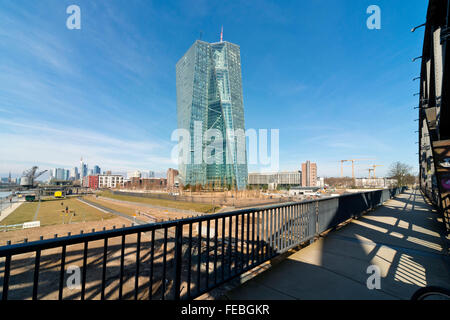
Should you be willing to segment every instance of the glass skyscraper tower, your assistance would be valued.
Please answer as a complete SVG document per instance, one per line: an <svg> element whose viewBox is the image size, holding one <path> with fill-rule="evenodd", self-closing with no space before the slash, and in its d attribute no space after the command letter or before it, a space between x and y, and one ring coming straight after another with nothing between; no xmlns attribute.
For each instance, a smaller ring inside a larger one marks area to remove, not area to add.
<svg viewBox="0 0 450 320"><path fill-rule="evenodd" d="M179 158L179 167L180 175L184 185L212 185L231 186L241 190L247 186L248 174L246 154L246 146L241 71L240 50L239 46L225 41L214 43L209 43L197 40L179 61L176 66L177 110L178 128L189 132L190 144L189 154L183 159ZM204 139L208 132L219 133L224 139ZM219 147L209 153L212 144Z"/></svg>

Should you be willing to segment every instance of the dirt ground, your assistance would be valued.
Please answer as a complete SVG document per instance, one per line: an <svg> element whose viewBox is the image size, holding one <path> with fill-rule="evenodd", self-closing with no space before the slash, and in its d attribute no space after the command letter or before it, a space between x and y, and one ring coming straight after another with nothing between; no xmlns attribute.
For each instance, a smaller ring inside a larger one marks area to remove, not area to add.
<svg viewBox="0 0 450 320"><path fill-rule="evenodd" d="M28 242L40 240L41 235L45 239L54 238L56 233L59 237L67 236L69 232L73 235L80 234L81 230L88 234L93 229L100 232L103 228L112 229L115 225L117 229L124 225L128 226L132 226L132 221L126 219L118 216L116 218L108 219L101 221L90 221L67 224L63 224L47 226L36 228L17 230L5 232L0 232L0 245L6 245L9 240L11 244L22 243L28 238ZM136 218L150 223L167 221L190 217L188 214L167 210L150 208L143 205L134 205L114 200L98 199L94 197L86 197L91 201L128 215L132 218L135 213Z"/></svg>
<svg viewBox="0 0 450 320"><path fill-rule="evenodd" d="M174 243L175 227L162 230L142 233L139 247L136 234L120 237L108 238L105 257L104 252L104 240L88 242L85 269L83 257L85 251L83 243L67 246L66 251L65 267L62 274L62 247L41 251L39 274L38 299L58 299L60 278L63 274L62 285L63 299L81 299L81 288L71 288L67 285L70 275L67 269L72 268L85 271L86 276L85 299L100 299L102 291L102 274L105 269L105 299L118 299L121 292L124 299L134 299L137 292L137 299L173 299L174 267ZM278 231L274 228L279 228L280 220L275 220L275 215L272 211L237 217L221 219L213 219L209 222L186 224L183 228L181 294L196 294L199 288L206 288L214 282L230 276L237 270L248 264L250 260L270 253L268 235ZM102 221L53 226L0 233L0 244L6 244L7 239L13 243L22 243L25 237L29 241L39 240L40 235L46 239L61 236L80 234L81 229L86 233L105 229L119 228L132 225L131 221L119 217ZM11 262L11 272L8 299L31 299L33 290L33 282L36 254L32 252L13 256ZM179 219L188 216L183 213L122 203L111 200L102 200L103 205L114 206L115 210L132 214L135 209L149 216L148 221L157 220ZM5 258L0 258L0 292L2 293L5 265ZM274 221L269 230L263 228L263 221ZM294 213L286 211L285 217ZM289 241L293 239L286 238L282 241Z"/></svg>
<svg viewBox="0 0 450 320"><path fill-rule="evenodd" d="M228 277L257 257L268 254L267 230L262 230L263 215L242 218L210 220L210 223L203 222L200 229L199 224L186 225L183 229L181 294L186 295L189 287L191 294L196 294L199 288L205 288L224 277ZM167 233L161 230L141 234L139 257L137 252L138 244L136 234L108 239L107 247L105 275L105 299L118 299L120 294L120 281L122 273L122 298L134 300L136 291L138 299L161 299L164 295L166 299L173 299L174 267L174 241L175 227L167 228ZM35 252L12 256L11 273L8 299L31 299L33 290L33 282L35 259ZM58 299L58 291L61 272L62 247L42 251L40 261L38 299ZM88 242L86 266L86 276L85 299L101 299L101 283L104 258L104 240ZM70 288L66 285L70 275L66 270L76 267L83 271L84 244L68 245L63 276L63 299L81 299L81 288ZM5 259L0 257L0 293L4 275ZM123 219L110 219L105 226L110 228L114 225L120 228ZM82 224L66 226L72 228L63 230L79 233ZM123 239L125 244L122 265L122 243ZM255 219L254 229L248 223ZM198 236L201 229L202 237ZM38 232L36 237L43 233ZM99 225L98 230L104 226ZM207 239L209 229L209 242Z"/></svg>
<svg viewBox="0 0 450 320"><path fill-rule="evenodd" d="M151 232L143 233L140 244L139 258L137 254L137 238L135 234L126 236L125 240L123 266L121 261L122 251L122 236L108 239L106 260L105 293L105 299L118 299L120 294L120 281L122 273L122 298L127 299L134 299L137 291L137 299L162 299L163 295L167 299L173 299L174 265L174 227L167 230L167 241L165 246L165 236L162 230L157 231L153 236ZM229 259L241 262L245 259L246 248L247 242L240 241L223 242L219 231L217 240L211 235L210 241L198 239L198 226L192 226L192 240L188 241L189 228L183 231L186 235L183 241L182 258L182 295L187 293L188 270L191 270L191 294L196 294L199 282L203 288L207 282L212 283L228 273ZM35 259L36 255L32 252L13 256L11 264L11 272L8 299L29 300L32 296ZM62 248L55 248L42 251L40 261L38 299L49 300L58 299L59 282L61 274ZM96 300L101 298L101 284L104 256L104 240L89 242L87 252L85 298ZM70 274L67 270L76 267L83 271L83 262L84 244L76 244L67 247L63 283L63 299L77 300L81 298L81 288L69 288L67 284ZM3 279L5 259L0 257L0 279ZM216 229L221 229L220 223ZM189 267L187 260L191 263Z"/></svg>
<svg viewBox="0 0 450 320"><path fill-rule="evenodd" d="M164 221L180 219L190 217L194 215L203 215L200 213L186 213L178 211L175 209L166 208L168 209L152 208L138 203L134 204L123 202L119 200L109 199L101 197L97 198L90 196L85 198L90 201L99 203L99 204L126 214L133 216L133 214L136 214L136 218L146 221L150 222L160 222Z"/></svg>
<svg viewBox="0 0 450 320"><path fill-rule="evenodd" d="M108 230L113 228L115 225L117 229L123 226L123 225L130 226L132 222L126 219L119 217L110 219L102 221L90 221L74 223L70 224L46 226L43 227L26 229L4 232L0 232L0 246L5 245L8 240L13 244L19 243L23 243L25 238L27 238L28 242L40 240L41 235L45 239L54 238L56 233L60 237L67 236L69 232L73 235L80 234L82 229L86 233L91 233L93 228L97 231L102 231L104 227Z"/></svg>

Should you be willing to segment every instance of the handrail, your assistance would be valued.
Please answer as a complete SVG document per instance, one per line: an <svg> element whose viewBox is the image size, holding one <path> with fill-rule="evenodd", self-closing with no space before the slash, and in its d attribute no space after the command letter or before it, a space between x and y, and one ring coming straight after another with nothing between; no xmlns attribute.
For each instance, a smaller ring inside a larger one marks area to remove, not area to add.
<svg viewBox="0 0 450 320"><path fill-rule="evenodd" d="M141 235L151 239L150 261L151 267L150 286L153 292L154 278L163 282L159 290L162 299L192 299L297 246L351 218L360 216L365 212L375 208L404 190L400 189L389 189L349 194L344 196L266 206L223 213L213 214L162 222L70 236L17 244L0 247L0 258L5 257L3 289L2 299L7 300L9 288L9 278L15 271L13 256L26 253L37 253L34 262L33 299L37 299L39 271L41 262L45 259L45 255L40 256L43 250L61 248L59 298L63 297L62 286L65 270L66 247L83 243L83 289L86 283L88 243L103 240L103 275L106 271L108 243L111 238L121 238L120 271L119 298L122 298L123 274L126 236L137 235L136 252L136 299L139 290L137 286L140 268ZM152 274L156 267L162 268L162 274ZM163 262L154 260L155 252L162 258ZM102 297L104 297L105 278L102 278ZM156 249L154 243L161 243ZM151 292L148 299L154 299ZM84 290L80 296L84 300ZM167 286L166 281L173 284Z"/></svg>

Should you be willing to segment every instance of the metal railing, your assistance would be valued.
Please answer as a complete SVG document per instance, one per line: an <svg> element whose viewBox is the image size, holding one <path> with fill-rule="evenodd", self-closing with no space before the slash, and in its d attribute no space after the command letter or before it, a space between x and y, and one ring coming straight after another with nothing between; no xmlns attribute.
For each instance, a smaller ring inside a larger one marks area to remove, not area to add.
<svg viewBox="0 0 450 320"><path fill-rule="evenodd" d="M312 239L321 233L378 206L404 190L398 189L376 191L346 195L340 197L270 206L132 227L0 247L0 270L2 277L2 299L113 299L193 299L277 256ZM66 287L70 276L66 267L69 263L80 268L80 286L77 291Z"/></svg>
<svg viewBox="0 0 450 320"><path fill-rule="evenodd" d="M11 202L10 201L10 196L6 196L4 197L0 197L0 215L5 210L11 207L13 203Z"/></svg>
<svg viewBox="0 0 450 320"><path fill-rule="evenodd" d="M9 225L0 225L0 232L5 232L15 230L23 229L23 223L19 224Z"/></svg>

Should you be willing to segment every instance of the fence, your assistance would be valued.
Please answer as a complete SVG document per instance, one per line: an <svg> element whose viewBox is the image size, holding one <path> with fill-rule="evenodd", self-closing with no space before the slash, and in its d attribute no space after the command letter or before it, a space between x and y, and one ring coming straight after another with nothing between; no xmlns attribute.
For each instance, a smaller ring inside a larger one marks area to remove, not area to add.
<svg viewBox="0 0 450 320"><path fill-rule="evenodd" d="M23 222L22 224L6 225L0 225L0 232L5 232L14 230L23 229Z"/></svg>
<svg viewBox="0 0 450 320"><path fill-rule="evenodd" d="M111 190L112 194L116 195L137 197L163 200L180 201L195 203L218 205L230 205L236 208L243 207L248 207L254 205L260 205L262 202L265 205L280 203L280 202L291 201L294 199L293 197L283 198L282 197L273 199L268 197L256 198L256 199L241 197L234 197L233 192L228 192L230 195L204 196L191 196L186 192L182 195L173 195L165 193L138 192L124 191L119 191Z"/></svg>
<svg viewBox="0 0 450 320"><path fill-rule="evenodd" d="M0 247L0 257L4 260L0 265L0 270L3 270L2 299L7 300L11 289L12 299L106 299L193 299L263 263L303 243L349 219L361 216L365 212L375 208L404 190L398 189L385 190L346 195L340 197L256 208L167 222L136 226L120 229ZM66 278L66 265L69 261L81 269L80 290L71 291L64 285Z"/></svg>
<svg viewBox="0 0 450 320"><path fill-rule="evenodd" d="M5 197L0 197L0 215L5 210L11 207L12 206L12 202L10 202L10 196L3 196Z"/></svg>

